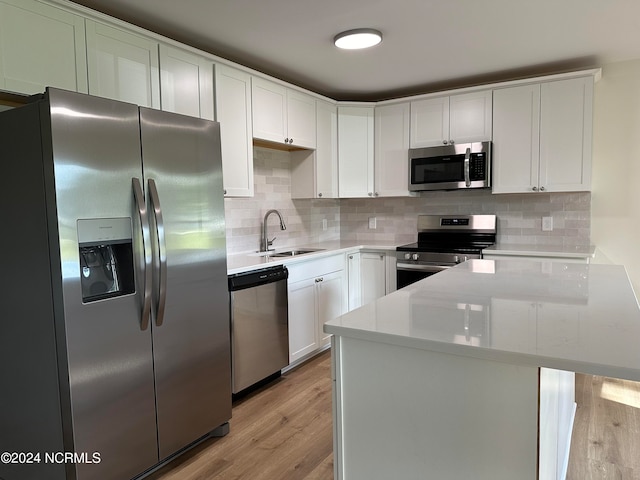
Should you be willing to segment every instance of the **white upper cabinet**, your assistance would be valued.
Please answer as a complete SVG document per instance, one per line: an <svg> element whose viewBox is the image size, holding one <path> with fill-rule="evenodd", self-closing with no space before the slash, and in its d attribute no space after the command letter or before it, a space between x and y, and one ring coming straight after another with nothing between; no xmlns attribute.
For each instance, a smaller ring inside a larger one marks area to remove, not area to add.
<svg viewBox="0 0 640 480"><path fill-rule="evenodd" d="M252 131L251 114L251 76L245 72L223 65L215 65L216 119L220 123L221 133L221 144L223 171L223 183L226 196L241 197L250 197L254 196Z"/></svg>
<svg viewBox="0 0 640 480"><path fill-rule="evenodd" d="M374 106L338 106L338 136L339 194L340 198L371 197L375 196L374 173Z"/></svg>
<svg viewBox="0 0 640 480"><path fill-rule="evenodd" d="M337 106L332 103L316 99L317 146L315 151L305 150L297 150L290 153L292 159L291 176L291 198L338 198L338 171Z"/></svg>
<svg viewBox="0 0 640 480"><path fill-rule="evenodd" d="M580 77L536 84L511 87L494 90L493 175L493 193L521 193L586 191L590 190L591 168L593 77Z"/></svg>
<svg viewBox="0 0 640 480"><path fill-rule="evenodd" d="M255 138L288 145L312 149L316 148L316 105L313 97L258 77L252 78L253 126L253 134Z"/></svg>
<svg viewBox="0 0 640 480"><path fill-rule="evenodd" d="M316 193L318 198L338 198L338 138L337 115L337 105L317 99L316 104L317 134L317 145L315 155Z"/></svg>
<svg viewBox="0 0 640 480"><path fill-rule="evenodd" d="M87 93L87 78L84 18L35 0L5 0L0 3L0 89L26 94L42 93L48 86Z"/></svg>
<svg viewBox="0 0 640 480"><path fill-rule="evenodd" d="M509 193L532 192L532 187L538 187L539 157L540 105L540 84L533 84L494 90L493 135L492 189L493 193Z"/></svg>
<svg viewBox="0 0 640 480"><path fill-rule="evenodd" d="M375 194L379 196L409 196L408 185L408 162L410 103L397 104L375 107L374 123L375 129L375 146L374 151L375 165L374 172Z"/></svg>
<svg viewBox="0 0 640 480"><path fill-rule="evenodd" d="M158 43L152 39L134 34L121 29L91 20L86 20L87 51L89 86L89 94L128 102L143 106L160 109L160 103Z"/></svg>
<svg viewBox="0 0 640 480"><path fill-rule="evenodd" d="M160 62L160 80L161 106L162 110L191 116L210 120L214 120L213 67L213 63L201 56L168 45L160 44L159 48Z"/></svg>
<svg viewBox="0 0 640 480"><path fill-rule="evenodd" d="M593 84L593 78L580 78L544 83L541 86L540 131L540 178L539 187L552 192L583 191L591 189L592 127Z"/></svg>
<svg viewBox="0 0 640 480"><path fill-rule="evenodd" d="M435 146L459 143L490 141L492 136L492 93L491 90L418 100L411 102L411 123L410 144L411 148Z"/></svg>

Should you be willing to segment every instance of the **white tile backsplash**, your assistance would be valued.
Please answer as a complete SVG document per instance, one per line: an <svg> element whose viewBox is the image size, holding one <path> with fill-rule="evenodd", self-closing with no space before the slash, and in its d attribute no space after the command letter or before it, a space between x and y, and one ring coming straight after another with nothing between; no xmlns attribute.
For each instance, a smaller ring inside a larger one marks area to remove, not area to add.
<svg viewBox="0 0 640 480"><path fill-rule="evenodd" d="M416 240L416 220L418 214L496 214L498 218L498 241L503 243L532 244L555 246L590 245L591 209L591 196L590 192L564 193L506 194L494 195L485 190L424 192L417 197L360 199L291 199L291 160L288 152L254 147L254 162L255 197L251 198L226 198L225 203L228 254L259 250L262 220L267 210L274 208L282 212L288 230L280 231L276 216L269 217L269 237L276 237L274 247L279 248L299 245L311 242L341 239L366 243L372 241L399 244L411 243ZM553 231L542 232L542 216L553 217ZM376 217L376 229L369 229L369 217ZM327 230L323 230L323 219L327 219Z"/></svg>

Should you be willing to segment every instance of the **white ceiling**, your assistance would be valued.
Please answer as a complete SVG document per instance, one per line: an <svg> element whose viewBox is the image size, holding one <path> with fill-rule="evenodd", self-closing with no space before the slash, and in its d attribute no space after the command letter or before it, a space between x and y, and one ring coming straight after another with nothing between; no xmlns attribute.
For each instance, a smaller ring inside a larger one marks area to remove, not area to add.
<svg viewBox="0 0 640 480"><path fill-rule="evenodd" d="M640 0L178 0L73 0L79 3L284 80L339 100L378 100L406 94L421 93L481 83L602 65L609 62L640 58ZM340 31L363 27L375 28L383 32L384 40L380 45L364 51L340 51L333 46L332 39Z"/></svg>

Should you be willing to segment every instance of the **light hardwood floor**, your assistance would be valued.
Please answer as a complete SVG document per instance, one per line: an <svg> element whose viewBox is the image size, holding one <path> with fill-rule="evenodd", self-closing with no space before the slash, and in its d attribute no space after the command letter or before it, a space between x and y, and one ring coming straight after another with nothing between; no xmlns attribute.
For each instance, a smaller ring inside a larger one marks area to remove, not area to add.
<svg viewBox="0 0 640 480"><path fill-rule="evenodd" d="M225 437L207 441L148 478L154 480L333 480L333 474L330 352L327 351L261 389L234 403L230 434ZM576 400L578 404L573 435L567 480L640 480L640 383L576 374Z"/></svg>
<svg viewBox="0 0 640 480"><path fill-rule="evenodd" d="M331 357L328 350L307 362L302 366L287 373L275 381L234 403L229 434L223 438L208 440L149 477L150 480L234 480L238 479L255 480L333 480L332 427L332 388L330 374Z"/></svg>
<svg viewBox="0 0 640 480"><path fill-rule="evenodd" d="M572 440L567 480L640 480L640 383L602 377L576 374L576 398L577 408Z"/></svg>

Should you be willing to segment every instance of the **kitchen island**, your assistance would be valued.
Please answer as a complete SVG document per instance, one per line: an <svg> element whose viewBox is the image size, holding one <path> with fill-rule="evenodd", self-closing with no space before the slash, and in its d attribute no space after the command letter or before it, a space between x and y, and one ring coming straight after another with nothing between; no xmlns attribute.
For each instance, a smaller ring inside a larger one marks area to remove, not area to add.
<svg viewBox="0 0 640 480"><path fill-rule="evenodd" d="M325 332L333 334L334 424L335 479L461 479L541 479L564 478L573 417L573 371L640 381L640 309L623 266L554 263L510 260L473 260L406 287L325 324Z"/></svg>

